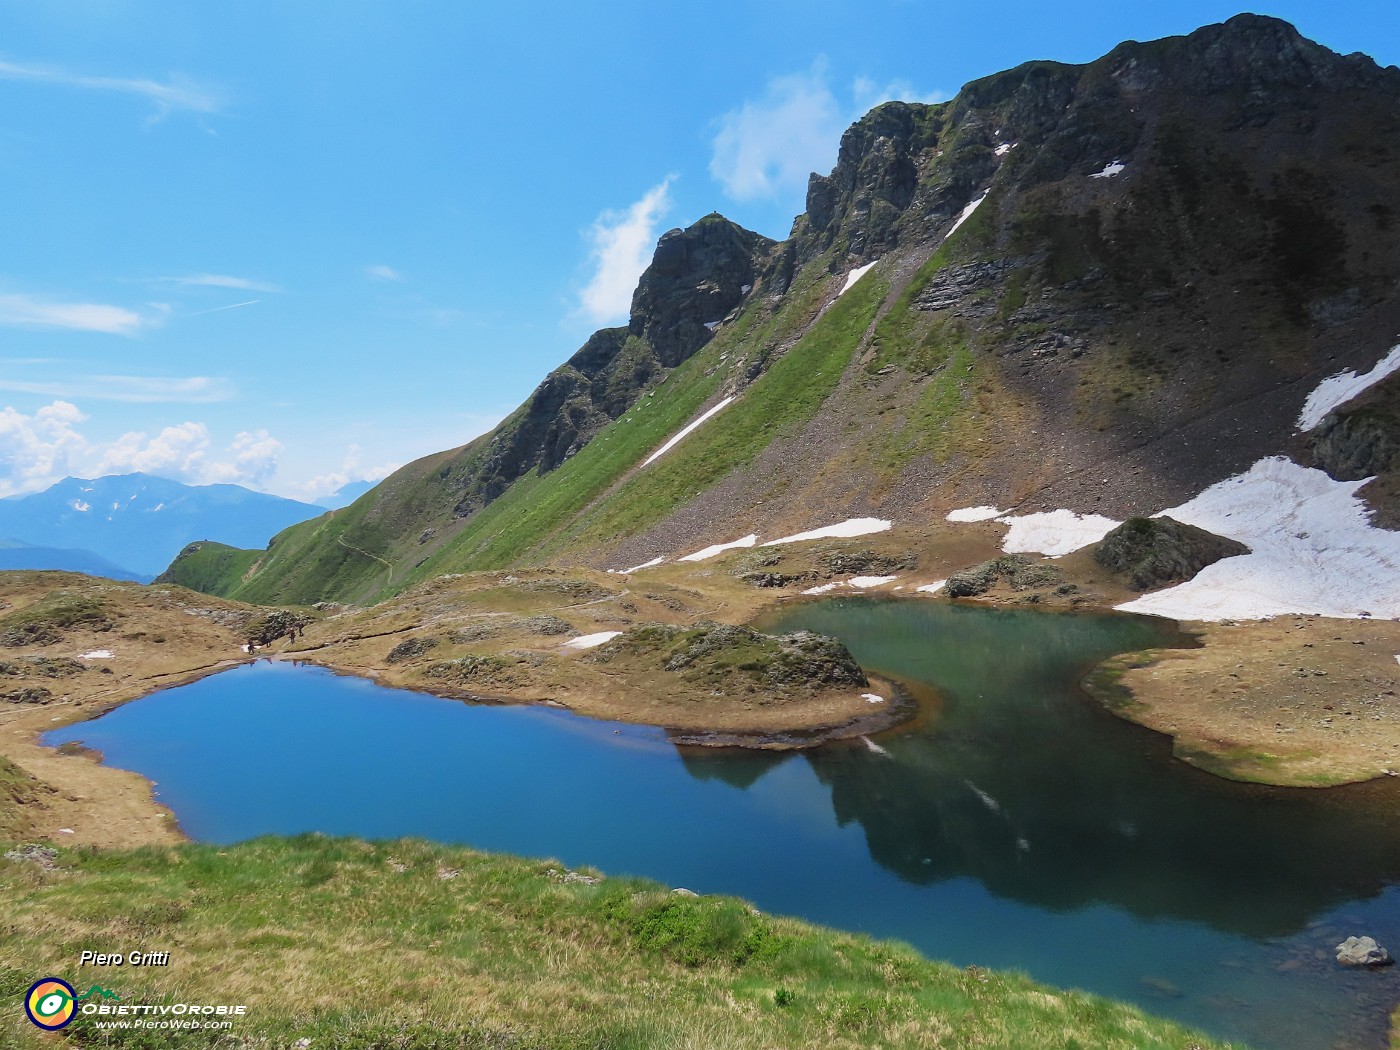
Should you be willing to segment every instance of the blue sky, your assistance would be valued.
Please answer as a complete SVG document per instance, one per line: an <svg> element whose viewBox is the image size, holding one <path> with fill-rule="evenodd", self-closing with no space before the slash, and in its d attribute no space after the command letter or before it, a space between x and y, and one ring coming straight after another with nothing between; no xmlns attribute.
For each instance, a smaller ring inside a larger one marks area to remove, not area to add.
<svg viewBox="0 0 1400 1050"><path fill-rule="evenodd" d="M0 495L39 488L61 477L143 470L194 482L233 481L303 499L471 439L512 409L595 328L624 321L631 289L659 234L715 210L772 237L784 237L801 206L808 171L831 169L842 129L884 98L946 99L967 81L1036 57L1087 62L1121 41L1180 33L1238 12L1236 4L1186 0L1174 4L776 0L708 4L391 2L193 4L174 0L0 1ZM1341 52L1364 51L1386 64L1400 62L1400 12L1378 0L1292 1L1255 9L1291 20L1307 35Z"/></svg>

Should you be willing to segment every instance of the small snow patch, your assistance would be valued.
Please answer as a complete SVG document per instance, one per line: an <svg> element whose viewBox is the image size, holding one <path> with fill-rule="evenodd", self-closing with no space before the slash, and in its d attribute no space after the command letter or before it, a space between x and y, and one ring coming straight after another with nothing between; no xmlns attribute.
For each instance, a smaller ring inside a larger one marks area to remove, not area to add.
<svg viewBox="0 0 1400 1050"><path fill-rule="evenodd" d="M863 693L861 697L871 704L879 703L883 703L886 699L877 694L871 693Z"/></svg>
<svg viewBox="0 0 1400 1050"><path fill-rule="evenodd" d="M819 528L765 542L761 546L769 546L825 538L851 538L886 531L893 527L890 520L870 518L855 518L833 525Z"/></svg>
<svg viewBox="0 0 1400 1050"><path fill-rule="evenodd" d="M995 520L1011 527L1003 540L1002 549L1008 553L1039 553L1052 557L1059 557L1099 541L1121 522L1098 515L1080 515L1068 510L1050 511L1017 516L1003 516Z"/></svg>
<svg viewBox="0 0 1400 1050"><path fill-rule="evenodd" d="M69 504L73 509L80 512L88 512L91 507L90 503L75 499Z"/></svg>
<svg viewBox="0 0 1400 1050"><path fill-rule="evenodd" d="M619 574L627 575L635 572L662 564L666 560L664 556L659 556L655 558L636 566L622 570L619 570Z"/></svg>
<svg viewBox="0 0 1400 1050"><path fill-rule="evenodd" d="M948 513L946 521L964 523L979 522L994 519L1008 514L1010 510L1002 510L992 506L977 506L968 508L956 509Z"/></svg>
<svg viewBox="0 0 1400 1050"><path fill-rule="evenodd" d="M1323 380L1308 397L1298 419L1297 429L1302 432L1310 431L1319 425L1328 412L1351 400L1390 375L1400 369L1400 345L1397 345L1369 371L1363 374L1352 371L1342 372Z"/></svg>
<svg viewBox="0 0 1400 1050"><path fill-rule="evenodd" d="M99 660L109 660L114 658L113 652L106 649L99 649L80 654L80 659Z"/></svg>
<svg viewBox="0 0 1400 1050"><path fill-rule="evenodd" d="M812 587L800 592L805 595L818 595L828 593L845 585L842 581L838 581Z"/></svg>
<svg viewBox="0 0 1400 1050"><path fill-rule="evenodd" d="M663 455L699 426L724 408L734 400L734 395L724 399L702 414L669 439L643 462L642 466L645 467Z"/></svg>
<svg viewBox="0 0 1400 1050"><path fill-rule="evenodd" d="M848 581L850 586L861 589L865 589L884 585L894 581L899 577L895 576L858 576L852 578Z"/></svg>
<svg viewBox="0 0 1400 1050"><path fill-rule="evenodd" d="M1109 163L1099 172L1090 175L1089 178L1101 179L1115 177L1127 168L1125 164L1119 161L1114 161Z"/></svg>
<svg viewBox="0 0 1400 1050"><path fill-rule="evenodd" d="M916 593L935 593L942 590L948 581L945 580L939 580L929 584L920 586L916 588Z"/></svg>
<svg viewBox="0 0 1400 1050"><path fill-rule="evenodd" d="M1001 143L994 149L994 154L999 157L1003 157L1016 147L1017 143Z"/></svg>
<svg viewBox="0 0 1400 1050"><path fill-rule="evenodd" d="M677 559L682 562L696 562L706 560L730 549L746 548L754 546L757 541L757 534L750 534L740 539L727 543L717 544Z"/></svg>
<svg viewBox="0 0 1400 1050"><path fill-rule="evenodd" d="M972 215L987 197L989 191L984 191L981 195L975 198L966 205L944 238L944 242L950 239L956 232Z"/></svg>
<svg viewBox="0 0 1400 1050"><path fill-rule="evenodd" d="M851 270L842 288L837 294L838 298L850 289L855 283L875 266L876 260Z"/></svg>
<svg viewBox="0 0 1400 1050"><path fill-rule="evenodd" d="M602 645L624 632L618 631L606 631L580 636L564 643L566 647L577 649L588 649Z"/></svg>
<svg viewBox="0 0 1400 1050"><path fill-rule="evenodd" d="M717 320L718 321L705 322L703 326L712 333L719 327L722 322Z"/></svg>

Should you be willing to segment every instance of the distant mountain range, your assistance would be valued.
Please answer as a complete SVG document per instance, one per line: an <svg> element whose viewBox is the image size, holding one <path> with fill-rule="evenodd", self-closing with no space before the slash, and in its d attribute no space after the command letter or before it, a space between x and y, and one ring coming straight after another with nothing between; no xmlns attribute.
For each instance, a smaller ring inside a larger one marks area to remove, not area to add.
<svg viewBox="0 0 1400 1050"><path fill-rule="evenodd" d="M132 572L88 550L39 546L15 540L0 539L0 570L61 570L114 579L148 583L154 575Z"/></svg>
<svg viewBox="0 0 1400 1050"><path fill-rule="evenodd" d="M324 513L324 508L228 484L192 486L168 479L137 473L86 480L69 477L40 493L0 501L0 537L10 543L0 543L0 568L43 568L66 569L123 579L149 580L161 572L184 547L195 540L212 540L242 546L262 546L281 529Z"/></svg>

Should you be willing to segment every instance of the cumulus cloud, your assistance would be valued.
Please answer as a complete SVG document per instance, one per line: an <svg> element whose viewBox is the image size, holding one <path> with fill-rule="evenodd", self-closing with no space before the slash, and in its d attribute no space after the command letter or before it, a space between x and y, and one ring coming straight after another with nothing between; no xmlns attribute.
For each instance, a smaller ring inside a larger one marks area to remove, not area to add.
<svg viewBox="0 0 1400 1050"><path fill-rule="evenodd" d="M51 328L125 335L133 335L143 327L156 323L156 319L122 307L103 304L60 302L25 294L2 294L0 298L0 325L15 327L40 329Z"/></svg>
<svg viewBox="0 0 1400 1050"><path fill-rule="evenodd" d="M27 416L7 406L0 413L0 496L42 487L72 472L75 462L87 447L87 442L75 428L88 418L74 405L64 401L55 401Z"/></svg>
<svg viewBox="0 0 1400 1050"><path fill-rule="evenodd" d="M585 234L590 243L590 261L594 274L579 294L578 315L597 325L625 319L629 313L632 295L638 279L650 260L657 236L658 225L671 206L669 187L675 176L669 174L660 184L648 190L644 196L623 211L604 211Z"/></svg>
<svg viewBox="0 0 1400 1050"><path fill-rule="evenodd" d="M71 402L56 400L28 416L8 406L0 414L0 496L43 489L65 476L93 477L116 473L147 472L195 484L230 482L258 487L266 484L275 471L283 444L263 429L239 432L225 448L216 451L206 424L192 421L166 426L157 432L130 431L108 442L90 440L79 427L89 418Z"/></svg>
<svg viewBox="0 0 1400 1050"><path fill-rule="evenodd" d="M827 172L834 166L841 135L846 127L875 105L898 98L908 101L935 101L935 96L922 94L902 80L881 85L868 78L857 78L844 98L832 89L826 62L820 58L808 71L776 77L768 82L763 95L718 118L709 171L730 197L742 201L783 198L804 193L810 172Z"/></svg>
<svg viewBox="0 0 1400 1050"><path fill-rule="evenodd" d="M297 497L309 502L335 492L350 482L363 480L378 481L399 468L401 463L386 463L369 467L362 466L360 460L361 447L357 444L351 444L347 448L345 457L339 470L316 476L305 482L291 486L297 493Z"/></svg>
<svg viewBox="0 0 1400 1050"><path fill-rule="evenodd" d="M364 267L364 272L366 276L373 280L389 282L401 282L405 279L400 272L389 266L383 264Z"/></svg>
<svg viewBox="0 0 1400 1050"><path fill-rule="evenodd" d="M77 73L60 67L0 60L0 79L37 83L110 93L133 95L147 100L154 105L153 119L160 119L172 112L183 111L205 114L217 113L225 103L220 93L187 77L173 75L165 82L144 78L118 77Z"/></svg>

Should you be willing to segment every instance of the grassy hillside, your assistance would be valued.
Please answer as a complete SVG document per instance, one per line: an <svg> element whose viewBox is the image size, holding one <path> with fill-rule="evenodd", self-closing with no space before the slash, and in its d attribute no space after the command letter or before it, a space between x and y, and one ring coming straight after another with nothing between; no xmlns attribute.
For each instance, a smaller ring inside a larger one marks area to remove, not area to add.
<svg viewBox="0 0 1400 1050"><path fill-rule="evenodd" d="M858 1047L1143 1050L1205 1050L1218 1044L1123 1005L1081 993L1050 991L1020 976L926 961L907 947L763 915L737 899L683 895L642 880L600 878L549 862L534 862L411 841L369 843L313 836L261 840L230 847L188 846L127 852L60 851L52 862L0 860L0 993L13 1004L39 975L64 976L82 993L96 980L125 1004L224 1003L248 1007L226 1033L96 1028L94 1017L81 1015L63 1032L66 1045L141 1048L188 1046L309 1046L318 1050L463 1048L686 1048ZM168 967L77 968L81 950L169 950ZM0 1018L0 1043L18 1048L55 1046L14 1008Z"/></svg>

